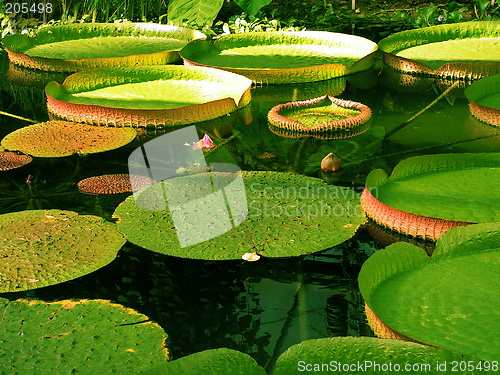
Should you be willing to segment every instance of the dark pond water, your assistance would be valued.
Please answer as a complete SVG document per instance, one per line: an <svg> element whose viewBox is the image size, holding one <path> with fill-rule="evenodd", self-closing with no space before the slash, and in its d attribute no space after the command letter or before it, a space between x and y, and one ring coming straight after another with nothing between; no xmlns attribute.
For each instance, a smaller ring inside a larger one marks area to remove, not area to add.
<svg viewBox="0 0 500 375"><path fill-rule="evenodd" d="M264 259L251 263L240 261L209 262L168 257L128 244L121 250L117 259L99 271L66 283L33 291L1 295L10 299L23 297L53 300L72 298L109 299L135 309L159 323L169 335L169 348L173 358L212 348L229 347L249 354L269 370L279 355L292 345L308 339L336 336L373 335L365 322L362 299L357 288L357 275L364 260L382 246L373 240L365 229L361 229L354 238L336 247L310 255L291 259ZM399 77L375 69L367 73L326 83L289 87L279 90L274 87L255 88L251 105L253 123L245 126L235 114L227 124L213 123L199 125L200 133L217 128L220 136L229 140L226 145L241 169L288 171L326 179L330 183L349 187L359 192L369 171L379 167L389 172L400 160L415 155L436 153L487 152L498 151L500 144L500 133L497 129L474 120L469 114L467 101L458 93L443 99L400 131L384 140L384 136L433 101L444 89L434 81L423 81L412 87L398 85ZM93 175L128 172L127 158L137 145L99 154L58 158L37 158L25 167L2 173L0 180L0 213L39 208L56 208L97 215L110 219L115 207L127 196L91 196L78 193L76 182ZM310 138L294 139L278 136L269 130L266 119L267 112L277 103L320 96L326 92L369 105L373 112L373 123L368 131L352 138L332 140ZM10 72L7 80L5 55L1 73L0 110L42 122L48 119L42 89L17 85L27 83ZM343 170L335 175L321 175L319 161L330 152L334 152L343 161ZM28 123L10 117L0 116L0 138ZM25 182L29 174L33 176L30 186Z"/></svg>

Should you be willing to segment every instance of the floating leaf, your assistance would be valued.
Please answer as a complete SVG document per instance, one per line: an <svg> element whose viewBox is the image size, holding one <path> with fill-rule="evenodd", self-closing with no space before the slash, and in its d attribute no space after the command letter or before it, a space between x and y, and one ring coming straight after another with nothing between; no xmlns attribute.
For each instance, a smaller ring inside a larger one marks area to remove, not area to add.
<svg viewBox="0 0 500 375"><path fill-rule="evenodd" d="M220 70L198 67L189 67L173 66L155 66L115 69L101 69L76 73L67 78L62 85L52 82L48 84L45 90L47 95L47 105L50 112L62 118L72 121L98 125L130 126L143 127L152 125L158 127L186 124L213 119L225 115L247 105L250 100L251 81L244 77Z"/></svg>
<svg viewBox="0 0 500 375"><path fill-rule="evenodd" d="M0 171L4 171L14 169L20 167L29 163L33 160L31 157L27 155L19 154L12 152L0 151Z"/></svg>
<svg viewBox="0 0 500 375"><path fill-rule="evenodd" d="M353 236L358 226L365 221L358 205L358 194L348 188L328 185L319 179L286 173L270 172L242 172L246 192L230 190L226 187L213 191L206 183L211 180L218 183L226 178L224 174L219 173L202 173L170 179L143 189L120 204L114 213L119 229L130 242L159 253L187 258L215 260L241 259L245 253L255 253L267 257L291 257L323 250L343 242ZM228 220L228 228L215 238L198 243L196 239L208 228L220 226L229 216L236 222L242 224L232 226ZM193 225L192 236L193 245L181 247L177 234L188 225ZM217 196L222 200L223 207L213 204ZM168 200L178 202L166 208L165 193ZM241 196L246 194L246 201L240 201ZM245 216L244 207L249 208ZM176 216L174 221L171 212ZM221 197L225 194L226 201Z"/></svg>
<svg viewBox="0 0 500 375"><path fill-rule="evenodd" d="M285 129L292 133L296 132L309 135L318 133L327 136L329 132L335 132L342 131L348 134L352 128L354 133L360 134L354 130L369 122L371 118L371 112L370 108L363 104L354 101L344 100L325 95L320 97L303 101L293 102L278 105L272 108L268 114L268 120L272 126ZM364 126L363 130L368 130Z"/></svg>
<svg viewBox="0 0 500 375"><path fill-rule="evenodd" d="M368 337L334 337L308 340L290 347L278 358L273 375L288 375L308 373L317 374L327 373L338 374L387 374L393 372L424 374L453 374L450 366L453 361L462 361L473 360L477 364L475 358L446 350L398 340L385 340ZM473 371L463 371L464 374L473 374Z"/></svg>
<svg viewBox="0 0 500 375"><path fill-rule="evenodd" d="M108 175L95 176L84 179L78 182L77 187L81 192L89 194L117 194L131 192L156 183L156 181L148 177L125 174L110 174ZM133 184L131 182L133 179ZM132 188L132 184L134 188Z"/></svg>
<svg viewBox="0 0 500 375"><path fill-rule="evenodd" d="M369 40L358 36L336 33L316 31L301 31L299 32L254 32L233 34L222 36L213 44L206 41L195 41L186 46L179 52L185 64L215 67L243 75L260 84L287 84L320 81L349 74L368 69L374 62L374 53L377 49L377 45Z"/></svg>
<svg viewBox="0 0 500 375"><path fill-rule="evenodd" d="M392 329L415 340L462 353L487 361L497 361L500 350L500 338L497 333L500 328L500 279L500 223L485 223L452 229L442 235L437 242L432 258L428 257L424 250L406 243L396 243L372 255L364 264L359 275L359 287L366 302L380 320Z"/></svg>
<svg viewBox="0 0 500 375"><path fill-rule="evenodd" d="M61 157L76 154L84 154L97 153L112 150L124 146L133 140L136 136L136 130L129 128L121 128L101 127L62 121L50 121L20 128L9 134L1 141L1 145L9 150L16 150L37 157Z"/></svg>
<svg viewBox="0 0 500 375"><path fill-rule="evenodd" d="M116 225L96 216L82 215L70 211L52 210L29 210L0 215L0 293L34 289L67 281L90 273L106 265L115 259L117 253L126 241L116 229Z"/></svg>
<svg viewBox="0 0 500 375"><path fill-rule="evenodd" d="M254 359L247 354L235 350L224 348L212 349L196 353L180 358L144 372L145 375L218 375L226 374L239 375L265 375L266 373L263 368L258 365Z"/></svg>
<svg viewBox="0 0 500 375"><path fill-rule="evenodd" d="M59 374L79 373L84 374L110 373L127 374L137 373L162 363L167 359L168 353L165 343L167 336L161 327L145 316L129 308L103 300L89 300L46 302L35 300L0 300L0 309L2 316L0 323L0 374L26 374L30 373Z"/></svg>
<svg viewBox="0 0 500 375"><path fill-rule="evenodd" d="M396 166L390 178L380 169L372 171L367 178L366 187L361 199L363 208L369 217L379 224L405 234L435 240L448 229L473 223L500 221L500 209L497 203L500 199L500 190L490 188L495 186L500 177L500 153L471 154L458 154L426 155L405 159Z"/></svg>
<svg viewBox="0 0 500 375"><path fill-rule="evenodd" d="M473 115L480 120L495 126L500 126L500 74L486 77L472 84L465 90L465 94L470 103L470 110Z"/></svg>
<svg viewBox="0 0 500 375"><path fill-rule="evenodd" d="M480 78L484 75L500 73L500 30L496 21L482 21L478 22L467 22L435 26L398 32L380 41L379 46L380 50L384 52L384 60L390 66L401 71L443 76L456 79L467 79L472 80ZM458 65L444 65L448 63L458 63Z"/></svg>
<svg viewBox="0 0 500 375"><path fill-rule="evenodd" d="M41 29L33 39L21 34L5 37L3 41L11 61L16 64L29 68L49 71L72 72L103 67L120 67L142 65L162 65L179 60L178 51L189 42L196 39L204 39L206 36L200 32L180 27L146 23L94 23L86 24L79 23L75 24L53 26Z"/></svg>

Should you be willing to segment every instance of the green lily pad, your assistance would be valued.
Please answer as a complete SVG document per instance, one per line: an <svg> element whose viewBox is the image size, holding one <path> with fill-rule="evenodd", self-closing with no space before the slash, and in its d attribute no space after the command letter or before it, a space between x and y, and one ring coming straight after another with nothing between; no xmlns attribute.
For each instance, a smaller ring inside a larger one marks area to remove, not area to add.
<svg viewBox="0 0 500 375"><path fill-rule="evenodd" d="M278 358L273 375L312 374L323 374L327 373L340 374L387 374L393 372L424 374L454 374L451 367L452 361L463 361L474 360L474 358L450 351L414 343L388 339L384 340L370 337L335 337L307 340L292 346ZM463 371L462 374L473 374L473 371ZM477 359L473 363L478 364Z"/></svg>
<svg viewBox="0 0 500 375"><path fill-rule="evenodd" d="M122 23L108 24L94 23L90 24L75 24L55 26L41 29L33 39L20 34L5 37L3 42L11 61L16 64L30 68L51 71L64 71L69 72L106 67L119 67L141 65L162 65L179 60L178 51L191 41L197 39L204 39L206 36L200 32L180 27L145 23Z"/></svg>
<svg viewBox="0 0 500 375"><path fill-rule="evenodd" d="M320 81L349 74L368 69L374 62L374 53L377 49L377 45L368 39L351 35L336 33L313 31L302 31L300 32L255 32L226 35L220 38L213 44L201 40L190 43L179 52L185 64L215 67L244 75L258 83L267 84L298 83Z"/></svg>
<svg viewBox="0 0 500 375"><path fill-rule="evenodd" d="M500 190L494 189L500 177L500 153L474 154L460 154L425 155L404 160L396 166L390 178L381 170L374 170L368 175L361 203L367 215L377 223L403 233L435 240L445 231L453 227L467 224L500 221L500 207L497 203L500 199Z"/></svg>
<svg viewBox="0 0 500 375"><path fill-rule="evenodd" d="M224 348L212 349L196 353L180 358L144 372L145 375L218 375L224 374L239 375L265 375L266 373L263 368L259 366L253 358L246 354L235 350Z"/></svg>
<svg viewBox="0 0 500 375"><path fill-rule="evenodd" d="M58 210L29 210L0 215L0 293L23 291L60 283L83 276L103 267L112 261L126 241L122 235L118 232L115 225L97 216L79 215L75 212Z"/></svg>
<svg viewBox="0 0 500 375"><path fill-rule="evenodd" d="M241 200L240 184L232 190L224 189L213 191L205 185L207 179L213 179L215 184L228 178L223 172L212 173L202 173L170 179L143 189L120 204L112 216L118 219L118 228L130 242L159 253L186 258L214 260L240 259L246 254L256 253L268 257L290 257L316 252L340 244L353 236L357 228L365 220L358 204L358 194L348 188L328 185L319 179L286 173L270 172L241 172L245 187L246 202ZM199 232L208 227L214 227L228 219L228 211L212 206L214 193L220 194L223 190L235 225L228 224L226 231L214 238L198 243L197 236L203 236ZM176 230L183 231L179 223L198 223L199 230L193 230L191 241L193 245L181 247ZM178 202L167 210L164 191L170 201ZM190 203L192 210L182 209ZM171 212L176 216L176 228ZM201 217L209 221L200 223Z"/></svg>
<svg viewBox="0 0 500 375"><path fill-rule="evenodd" d="M479 21L435 26L399 32L380 41L379 47L384 53L385 62L393 68L409 72L453 76L453 78L474 79L480 78L482 73L488 73L476 70L486 63L487 70L500 71L500 30L496 21ZM446 63L457 63L463 72L461 78L450 72L455 68ZM464 63L469 64L470 68L468 73L464 68Z"/></svg>
<svg viewBox="0 0 500 375"><path fill-rule="evenodd" d="M2 316L0 323L0 374L67 374L71 373L92 374L114 373L123 374L137 373L162 363L167 359L168 352L165 346L166 334L159 325L150 321L148 317L129 308L103 300L90 300L46 302L35 300L21 300L9 301L2 298L0 305Z"/></svg>
<svg viewBox="0 0 500 375"><path fill-rule="evenodd" d="M500 126L500 74L486 77L470 85L465 91L465 95L469 100L471 113L480 120L495 126Z"/></svg>
<svg viewBox="0 0 500 375"><path fill-rule="evenodd" d="M372 255L364 264L359 275L359 286L366 303L385 324L394 330L415 340L462 353L487 361L497 361L500 350L500 338L498 334L500 318L500 279L500 223L483 223L449 230L438 240L432 258L428 257L424 250L406 243L396 243Z"/></svg>
<svg viewBox="0 0 500 375"><path fill-rule="evenodd" d="M24 127L16 130L3 138L1 145L7 149L15 151L20 151L26 154L38 157L62 157L77 154L84 154L97 153L112 150L124 146L133 140L137 135L136 130L129 128L122 128L100 127L90 125L73 123L64 121L48 121L50 122L41 123Z"/></svg>
<svg viewBox="0 0 500 375"><path fill-rule="evenodd" d="M355 129L367 123L371 118L371 111L369 107L361 103L347 100L338 99L328 95L303 101L296 101L278 105L272 108L268 113L268 120L271 125L280 128L305 135L310 135L319 133L326 135L330 132L340 131L349 134L350 130L356 133Z"/></svg>
<svg viewBox="0 0 500 375"><path fill-rule="evenodd" d="M247 105L250 100L251 81L244 77L224 71L200 67L168 66L149 66L143 67L112 69L101 69L76 73L67 78L62 85L52 81L46 86L47 104L49 111L61 118L72 121L98 125L131 126L153 126L178 125L204 121L225 115Z"/></svg>

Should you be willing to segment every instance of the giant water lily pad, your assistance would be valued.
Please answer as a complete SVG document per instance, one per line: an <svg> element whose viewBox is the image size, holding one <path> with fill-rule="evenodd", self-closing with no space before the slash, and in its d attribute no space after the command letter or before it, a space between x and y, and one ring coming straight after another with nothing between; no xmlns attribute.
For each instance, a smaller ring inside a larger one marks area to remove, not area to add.
<svg viewBox="0 0 500 375"><path fill-rule="evenodd" d="M97 153L112 150L118 148L127 144L135 138L137 134L135 130L130 128L122 128L100 127L63 121L50 121L21 128L5 136L1 143L6 149L20 151L33 156L40 157L61 157L76 154L84 154Z"/></svg>
<svg viewBox="0 0 500 375"><path fill-rule="evenodd" d="M120 204L112 216L118 219L118 228L130 242L156 252L186 258L214 260L240 259L246 254L256 253L268 257L290 257L319 251L340 244L353 236L358 226L365 220L358 204L358 194L348 188L328 185L319 179L286 173L270 172L242 172L243 185L239 179L221 172L213 172L173 178L143 189ZM219 229L227 222L226 230L220 230L220 235L208 240L201 241L206 231L212 228ZM191 233L189 240L184 240L184 233ZM181 241L194 244L181 246Z"/></svg>
<svg viewBox="0 0 500 375"><path fill-rule="evenodd" d="M189 42L196 39L204 39L205 35L200 32L180 27L145 23L125 23L105 24L93 23L91 24L74 24L49 27L40 30L34 38L19 34L6 37L3 42L11 61L16 64L30 68L51 71L62 71L71 72L102 67L119 67L141 65L163 65L179 59L178 51Z"/></svg>
<svg viewBox="0 0 500 375"><path fill-rule="evenodd" d="M90 273L106 265L115 259L117 253L126 241L122 235L117 231L115 224L108 222L100 217L88 215L80 215L74 212L58 210L29 210L0 215L0 292L11 292L34 289L67 281Z"/></svg>
<svg viewBox="0 0 500 375"><path fill-rule="evenodd" d="M177 66L150 66L118 69L101 69L76 73L67 78L62 85L52 82L48 84L45 90L47 95L47 105L50 112L66 120L98 125L131 126L151 126L162 127L166 125L181 125L213 119L227 114L247 105L250 100L251 81L244 77L231 73L209 68Z"/></svg>
<svg viewBox="0 0 500 375"><path fill-rule="evenodd" d="M223 374L240 375L265 375L266 373L263 368L258 365L254 359L247 354L235 350L224 348L207 350L189 355L164 364L143 373L146 375L219 375Z"/></svg>
<svg viewBox="0 0 500 375"><path fill-rule="evenodd" d="M465 94L470 103L470 110L473 115L480 120L495 126L500 126L500 74L486 77L472 84L465 90Z"/></svg>
<svg viewBox="0 0 500 375"><path fill-rule="evenodd" d="M397 165L389 178L383 170L376 169L367 176L366 187L361 199L363 208L369 217L379 224L405 234L435 240L448 229L472 223L500 221L500 190L491 187L496 186L500 178L500 153L480 154L458 154L426 155L405 159Z"/></svg>
<svg viewBox="0 0 500 375"><path fill-rule="evenodd" d="M179 52L185 63L189 65L198 65L215 67L244 75L259 84L273 84L311 82L329 79L368 69L373 64L374 53L377 49L377 45L369 40L358 36L336 33L313 31L303 31L299 32L254 32L226 35L220 38L213 44L201 40L190 43Z"/></svg>
<svg viewBox="0 0 500 375"><path fill-rule="evenodd" d="M399 340L385 340L368 337L335 337L307 340L290 347L278 358L273 375L288 375L308 373L317 374L331 373L336 374L386 374L392 372L423 374L434 374L438 373L449 374L454 373L450 367L451 361L463 361L476 359L454 352L414 343L406 342ZM448 366L437 369L436 365L448 362ZM463 371L464 374L473 374L473 371Z"/></svg>
<svg viewBox="0 0 500 375"><path fill-rule="evenodd" d="M484 75L500 73L500 29L497 21L479 21L435 26L399 32L380 41L379 46L380 50L384 52L384 58L386 63L393 68L409 72L440 75L454 78L469 79L477 79Z"/></svg>
<svg viewBox="0 0 500 375"><path fill-rule="evenodd" d="M428 257L424 250L406 243L396 243L372 255L364 264L359 275L359 284L361 292L370 309L390 328L415 340L473 356L479 359L489 361L497 361L500 350L500 338L497 333L500 328L500 241L500 223L486 223L453 229L446 233L438 240L432 258Z"/></svg>
<svg viewBox="0 0 500 375"><path fill-rule="evenodd" d="M164 362L169 354L164 344L167 336L159 325L150 321L148 317L126 307L103 300L68 300L52 302L20 300L10 301L0 298L0 309L2 316L0 323L0 374L64 374L75 373L84 374L111 373L126 374L137 373Z"/></svg>

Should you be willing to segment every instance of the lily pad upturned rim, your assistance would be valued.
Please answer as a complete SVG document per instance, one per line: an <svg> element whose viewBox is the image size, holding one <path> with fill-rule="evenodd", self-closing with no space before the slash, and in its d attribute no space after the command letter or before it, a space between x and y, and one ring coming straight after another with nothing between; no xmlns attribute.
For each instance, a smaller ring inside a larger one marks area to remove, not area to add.
<svg viewBox="0 0 500 375"><path fill-rule="evenodd" d="M31 56L23 52L34 46L61 40L69 40L90 38L94 37L119 36L162 37L172 39L182 38L187 43L193 40L207 38L204 34L196 30L176 26L146 23L127 23L97 23L60 25L48 27L39 31L35 37L31 38L24 35L18 34L4 38L3 43L10 59L14 64L33 69L62 72L73 72L104 67L117 67L141 65L162 65L180 60L178 49L156 52L149 54L127 56L123 57L68 59L60 59Z"/></svg>
<svg viewBox="0 0 500 375"><path fill-rule="evenodd" d="M1 145L9 150L22 152L35 157L63 157L78 154L86 154L103 152L115 149L123 146L131 142L137 135L135 129L129 128L125 128L99 127L91 125L68 122L69 121L49 121L20 128L6 135L1 141Z"/></svg>
<svg viewBox="0 0 500 375"><path fill-rule="evenodd" d="M499 167L500 153L463 153L461 154L447 154L425 155L409 158L402 161L395 167L390 177L382 170L378 169L374 170L368 175L365 188L360 199L363 208L368 217L378 224L406 235L436 241L443 233L452 228L476 223L475 222L452 220L441 218L425 216L397 209L382 202L371 193L372 189L409 176L428 172L461 169L472 169L476 167Z"/></svg>
<svg viewBox="0 0 500 375"><path fill-rule="evenodd" d="M273 84L279 84L302 83L320 81L343 76L368 69L375 63L375 55L378 49L377 44L368 39L359 36L325 31L276 31L274 32L254 32L224 35L213 44L203 40L194 41L185 46L179 53L185 65L214 67L220 69L243 75L249 78L258 85ZM360 43L367 46L365 55L349 67L340 63L323 64L306 67L279 69L249 68L238 68L206 65L196 61L200 54L217 54L222 50L232 46L253 45L273 45L273 38L289 39L294 42L328 45L330 42L337 46L352 44Z"/></svg>
<svg viewBox="0 0 500 375"><path fill-rule="evenodd" d="M499 283L497 276L499 267L498 258L500 251L500 222L489 222L451 229L438 239L434 253L429 257L424 250L408 243L395 243L373 254L363 265L359 274L358 282L361 293L376 324L381 324L374 329L383 337L393 337L416 340L422 343L465 354L487 361L497 360L500 341L493 330L483 328L498 324L498 310L496 306Z"/></svg>
<svg viewBox="0 0 500 375"><path fill-rule="evenodd" d="M475 82L465 89L465 95L469 102L470 110L473 116L484 122L488 123L488 124L500 127L500 109L486 106L478 104L477 101L486 95L495 94L500 95L500 74L485 77Z"/></svg>
<svg viewBox="0 0 500 375"><path fill-rule="evenodd" d="M247 105L251 98L251 81L243 76L212 68L167 65L163 66L152 66L109 69L105 68L88 71L78 72L67 77L63 83L51 82L45 88L48 110L55 115L66 120L96 125L144 127L151 127L161 128L168 126L182 125L214 119L235 111ZM144 109L116 108L90 104L78 104L63 100L70 94L122 84L174 79L182 80L212 80L225 84L238 87L239 93L237 98L225 96L221 93L220 99L204 103L168 109Z"/></svg>
<svg viewBox="0 0 500 375"><path fill-rule="evenodd" d="M329 95L324 96L302 101L289 102L275 106L268 112L268 120L270 124L276 127L285 129L292 132L297 132L310 134L317 133L325 133L331 131L340 131L347 132L351 129L353 129L366 123L371 119L371 111L369 107L361 103L353 101L340 99ZM307 108L328 100L337 106L345 108L355 108L361 112L355 116L335 121L319 123L311 127L308 127L299 121L281 115L280 111L285 108L298 108L303 107Z"/></svg>
<svg viewBox="0 0 500 375"><path fill-rule="evenodd" d="M391 68L408 73L413 74L435 75L453 79L475 80L480 78L485 74L493 74L490 72L500 71L500 62L452 62L442 65L439 69L435 70L424 63L395 55L400 51L417 46L437 42L467 38L476 38L496 36L500 36L497 21L472 21L467 22L452 24L437 25L424 28L401 31L391 35L381 40L378 44L379 49L383 52L384 62ZM482 72L481 65L485 63L486 72ZM461 71L456 75L455 70Z"/></svg>

